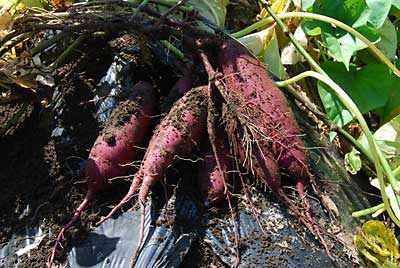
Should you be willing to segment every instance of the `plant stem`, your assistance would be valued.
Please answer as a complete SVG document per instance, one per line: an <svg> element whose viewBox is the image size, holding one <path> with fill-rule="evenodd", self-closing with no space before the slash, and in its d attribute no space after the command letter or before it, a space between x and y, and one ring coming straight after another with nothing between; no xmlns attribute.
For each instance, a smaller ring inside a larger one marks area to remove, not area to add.
<svg viewBox="0 0 400 268"><path fill-rule="evenodd" d="M380 204L363 210L357 211L352 213L352 217L356 218L372 214L379 210L384 209L385 206L384 203L382 203Z"/></svg>
<svg viewBox="0 0 400 268"><path fill-rule="evenodd" d="M358 121L368 141L369 146L371 150L371 154L379 182L382 199L385 205L385 208L391 218L397 226L400 226L400 209L397 201L395 202L390 202L393 198L389 201L383 176L382 165L390 182L391 187L389 188L394 194L399 192L400 188L387 162L379 148L364 118L356 105L343 89L333 81L313 59L294 37L283 22L275 13L268 4L265 7L275 21L288 36L293 44L306 59L309 63L318 73L313 73L314 77L320 80L329 86L330 86L333 92Z"/></svg>
<svg viewBox="0 0 400 268"><path fill-rule="evenodd" d="M368 141L369 146L371 150L371 154L370 156L375 166L380 187L382 198L385 204L385 208L396 225L400 226L400 209L396 201L394 204L393 200L389 200L382 172L382 168L383 168L389 180L391 187L390 189L395 192L398 192L398 183L394 176L392 171L382 153L378 147L374 138L365 120L360 112L357 107L348 95L335 83L330 78L323 75L319 73L314 72L313 76L328 85L333 91L340 100L359 122L362 129ZM393 211L390 209L391 207Z"/></svg>
<svg viewBox="0 0 400 268"><path fill-rule="evenodd" d="M10 40L3 45L0 49L0 56L4 55L5 53L19 43L23 41L28 38L29 33L26 33L19 35Z"/></svg>
<svg viewBox="0 0 400 268"><path fill-rule="evenodd" d="M166 40L160 40L160 43L164 46L170 51L178 58L183 61L186 61L186 59L183 53L177 48L169 42Z"/></svg>
<svg viewBox="0 0 400 268"><path fill-rule="evenodd" d="M7 130L17 123L19 119L23 114L25 112L29 105L29 103L24 103L21 107L7 122L4 127L0 129L0 136L2 136L5 134Z"/></svg>
<svg viewBox="0 0 400 268"><path fill-rule="evenodd" d="M346 138L360 151L373 163L373 159L371 154L361 143L345 130L341 127L337 127L337 128L332 131L334 131L338 132L344 136ZM317 72L311 71L306 71L288 79L283 81L276 82L277 87L285 87L289 85L297 82L308 77L312 77L318 79L317 77L319 77ZM319 115L319 119L323 121L324 123L330 127L334 125L330 119L326 118L321 118ZM305 104L309 110L310 109L313 113L316 113L312 107L308 107L308 106L309 105Z"/></svg>
<svg viewBox="0 0 400 268"><path fill-rule="evenodd" d="M393 172L393 174L396 178L397 177L400 175L400 166L399 166L396 168L395 169Z"/></svg>
<svg viewBox="0 0 400 268"><path fill-rule="evenodd" d="M47 48L61 40L70 34L71 33L65 32L60 32L52 37L52 38L44 40L37 45L36 47L32 48L29 52L30 55L33 56L38 53L41 52Z"/></svg>
<svg viewBox="0 0 400 268"><path fill-rule="evenodd" d="M367 45L371 49L373 53L379 60L385 64L398 76L400 76L400 72L394 64L370 41L360 33L342 22L332 18L323 15L305 12L290 12L281 14L276 15L281 19L292 18L307 18L316 20L321 21L332 24L348 32L359 39ZM252 32L260 27L265 26L273 22L274 22L274 18L271 16L255 23L242 30L232 34L233 37L238 38L248 34Z"/></svg>
<svg viewBox="0 0 400 268"><path fill-rule="evenodd" d="M138 11L139 11L146 6L149 2L149 0L143 0L138 7Z"/></svg>
<svg viewBox="0 0 400 268"><path fill-rule="evenodd" d="M54 69L61 65L67 58L71 54L72 54L76 47L81 43L87 38L87 34L82 34L65 50L64 50L62 54L49 66L51 68L49 69Z"/></svg>
<svg viewBox="0 0 400 268"><path fill-rule="evenodd" d="M12 88L12 87L8 85L1 82L0 83L0 87L2 87L8 90L11 90Z"/></svg>

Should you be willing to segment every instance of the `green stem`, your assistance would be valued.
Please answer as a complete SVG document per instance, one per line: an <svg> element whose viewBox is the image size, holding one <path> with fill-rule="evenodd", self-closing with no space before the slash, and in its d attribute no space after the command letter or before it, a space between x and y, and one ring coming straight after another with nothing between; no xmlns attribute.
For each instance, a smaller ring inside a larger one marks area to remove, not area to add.
<svg viewBox="0 0 400 268"><path fill-rule="evenodd" d="M1 136L9 129L18 122L19 118L21 117L28 107L29 105L29 103L24 103L18 111L14 114L12 118L9 119L9 120L4 127L0 129L0 136Z"/></svg>
<svg viewBox="0 0 400 268"><path fill-rule="evenodd" d="M313 59L294 37L283 22L274 12L269 5L265 5L267 10L278 25L288 36L293 44L306 59L309 63L318 73L313 74L315 77L331 87L332 91L358 121L368 141L376 171L378 179L380 185L380 189L385 208L389 215L396 225L400 226L400 209L397 202L390 202L387 193L383 176L382 165L391 184L390 189L394 195L400 188L397 181L394 177L392 171L378 146L364 118L358 108L353 101L341 87L335 83Z"/></svg>
<svg viewBox="0 0 400 268"><path fill-rule="evenodd" d="M49 39L44 40L37 45L36 47L32 48L29 52L30 55L33 56L38 53L41 52L47 48L63 39L70 34L66 32L61 32Z"/></svg>
<svg viewBox="0 0 400 268"><path fill-rule="evenodd" d="M62 54L49 66L51 68L49 69L54 69L61 65L74 51L78 45L82 43L87 37L87 34L82 34L65 50L64 50Z"/></svg>
<svg viewBox="0 0 400 268"><path fill-rule="evenodd" d="M314 77L314 75L312 75L316 72L312 71L306 71L304 72L299 74L295 76L283 81L278 81L274 83L279 87L285 87L287 86L295 83L306 78L307 77Z"/></svg>
<svg viewBox="0 0 400 268"><path fill-rule="evenodd" d="M343 128L339 127L338 128L333 131L335 131L339 132L341 134L351 142L352 142L355 147L365 155L368 159L370 161L373 163L373 159L371 154L370 153L361 143L345 130ZM319 74L313 71L306 71L288 79L283 81L279 81L275 84L279 87L285 87L289 85L297 82L308 77L312 77L318 79L319 75ZM324 123L331 127L334 124L329 120L327 119L323 119Z"/></svg>
<svg viewBox="0 0 400 268"><path fill-rule="evenodd" d="M186 61L186 59L183 53L177 48L169 42L166 40L162 40L159 42L163 45L178 58L183 61Z"/></svg>
<svg viewBox="0 0 400 268"><path fill-rule="evenodd" d="M380 187L382 198L385 204L385 208L396 225L400 226L400 210L398 207L397 203L390 202L385 189L386 187L383 176L382 171L382 166L393 188L389 188L396 193L399 186L397 181L393 175L392 171L388 165L384 165L383 163L387 162L382 153L378 147L372 134L368 127L367 123L360 112L357 107L348 95L335 83L330 78L315 72L314 71L313 77L317 78L329 86L340 100L359 122L361 127L362 128L367 139L371 150L371 157L375 166ZM392 214L395 213L396 215Z"/></svg>
<svg viewBox="0 0 400 268"><path fill-rule="evenodd" d="M8 90L11 90L12 88L12 87L8 85L1 82L0 83L0 87L2 87Z"/></svg>
<svg viewBox="0 0 400 268"><path fill-rule="evenodd" d="M146 6L149 2L149 0L143 0L138 7L138 10L140 10Z"/></svg>
<svg viewBox="0 0 400 268"><path fill-rule="evenodd" d="M20 35L19 35L15 37L9 41L4 44L0 49L0 56L4 55L5 53L19 43L23 41L28 38L29 33L25 33Z"/></svg>
<svg viewBox="0 0 400 268"><path fill-rule="evenodd" d="M307 18L316 20L321 21L332 24L348 32L356 37L366 44L372 51L379 60L385 64L398 76L400 76L400 72L392 62L370 41L360 33L342 22L332 18L323 15L305 12L290 12L277 15L280 19L293 18ZM248 34L256 30L260 27L265 26L275 21L272 16L257 22L242 30L232 34L233 37L238 38Z"/></svg>
<svg viewBox="0 0 400 268"><path fill-rule="evenodd" d="M400 166L399 166L396 168L395 169L393 172L394 176L397 177L400 175Z"/></svg>
<svg viewBox="0 0 400 268"><path fill-rule="evenodd" d="M384 203L382 203L380 204L363 210L357 211L352 213L352 217L357 218L364 216L366 216L374 213L379 210L384 209L385 206Z"/></svg>

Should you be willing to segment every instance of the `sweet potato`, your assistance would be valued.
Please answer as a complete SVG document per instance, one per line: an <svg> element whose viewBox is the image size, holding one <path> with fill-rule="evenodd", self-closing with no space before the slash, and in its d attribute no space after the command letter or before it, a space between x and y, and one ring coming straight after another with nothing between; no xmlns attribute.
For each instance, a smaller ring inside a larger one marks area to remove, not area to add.
<svg viewBox="0 0 400 268"><path fill-rule="evenodd" d="M260 126L265 137L269 138L272 150L276 159L281 167L285 169L287 173L297 179L305 178L307 175L307 158L304 144L300 136L300 131L297 123L289 107L286 99L282 92L275 86L272 80L268 75L263 65L243 47L235 41L227 41L223 44L219 59L219 62L222 68L229 93L242 96L246 103L241 105L249 105L250 109L254 109L255 118L250 119Z"/></svg>
<svg viewBox="0 0 400 268"><path fill-rule="evenodd" d="M236 153L241 159L247 169L256 175L299 216L299 220L313 233L316 232L330 257L330 252L317 226L311 216L309 203L305 195L304 188L305 180L309 174L307 156L304 143L300 137L300 130L297 123L284 95L274 84L263 65L249 51L234 40L230 40L223 43L218 61L223 71L225 94L228 98L229 105L235 107L235 111L231 111L234 115L235 120L226 120L228 133L236 149ZM278 165L296 182L296 189L305 207L305 220L298 208L288 197L282 189ZM244 147L241 143L244 139L246 143Z"/></svg>
<svg viewBox="0 0 400 268"><path fill-rule="evenodd" d="M122 166L133 160L140 151L136 146L142 145L151 121L150 116L154 114L155 106L155 97L153 88L148 82L139 82L133 87L131 96L127 100L120 103L113 112L102 134L96 139L95 143L90 152L89 157L86 163L86 175L88 182L88 191L84 199L77 209L71 220L65 225L59 233L51 255L49 258L49 267L51 267L53 261L58 247L65 231L71 227L79 218L83 210L96 193L106 188L110 183L109 179L127 174L128 166Z"/></svg>
<svg viewBox="0 0 400 268"><path fill-rule="evenodd" d="M230 162L228 156L229 150L226 144L221 143L219 147L218 156L221 165L222 171L218 166L211 145L208 140L202 146L200 152L200 156L203 160L198 163L198 169L197 180L201 196L205 205L208 206L216 205L225 198L225 189L227 173L230 168Z"/></svg>
<svg viewBox="0 0 400 268"><path fill-rule="evenodd" d="M282 190L279 166L296 181L296 190L306 206L306 216L310 223L314 223L309 213L310 207L304 192L304 183L308 173L308 162L304 144L300 136L300 131L297 123L284 95L274 84L261 63L243 47L234 40L224 42L222 46L218 61L223 71L226 94L229 98L230 105L236 107L234 112L236 120L241 122L234 124L235 120L227 120L228 133L236 148L235 152L241 159L247 169L263 180L270 189L282 199L297 214L302 215L298 209ZM247 142L244 147L241 143L243 139ZM311 227L304 222L311 232Z"/></svg>
<svg viewBox="0 0 400 268"><path fill-rule="evenodd" d="M182 96L188 92L192 87L192 84L194 80L194 76L193 71L194 71L194 67L192 64L188 63L184 68L182 77L180 77L171 89L169 93L169 95L175 95Z"/></svg>
<svg viewBox="0 0 400 268"><path fill-rule="evenodd" d="M189 64L188 63L183 72L183 76L179 78L170 90L162 106L162 111L169 111L173 104L174 103L191 89L194 80L193 69L193 65Z"/></svg>
<svg viewBox="0 0 400 268"><path fill-rule="evenodd" d="M175 158L186 157L190 154L193 148L198 141L201 135L205 131L207 112L207 87L198 87L191 90L175 103L167 116L163 118L152 137L143 161L139 170L134 177L130 189L126 195L101 222L109 218L138 192L138 200L141 206L142 213L141 216L141 230L137 249L139 249L143 238L144 226L144 203L152 185L163 177L167 169L173 162Z"/></svg>
<svg viewBox="0 0 400 268"><path fill-rule="evenodd" d="M136 146L141 145L146 137L145 133L150 124L151 120L150 116L154 114L155 106L155 100L154 91L149 83L145 82L139 82L134 87L132 94L128 100L121 102L113 112L101 136L99 136L90 152L86 170L86 174L89 178L93 177L95 180L108 181L99 178L110 178L108 172L116 172L112 169L108 168L108 165L119 166L121 171L126 171L127 167L120 166L129 163L132 159L139 151Z"/></svg>

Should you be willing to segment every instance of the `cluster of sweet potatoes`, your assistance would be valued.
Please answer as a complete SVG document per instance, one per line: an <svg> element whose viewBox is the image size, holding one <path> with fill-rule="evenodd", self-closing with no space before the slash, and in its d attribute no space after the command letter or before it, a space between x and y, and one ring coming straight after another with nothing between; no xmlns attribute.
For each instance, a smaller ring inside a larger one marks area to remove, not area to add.
<svg viewBox="0 0 400 268"><path fill-rule="evenodd" d="M49 260L49 266L53 261L58 247L65 231L77 221L82 211L95 194L110 186L110 179L128 174L128 164L137 158L142 146L148 147L139 168L133 178L131 186L126 195L102 221L107 220L125 204L135 197L142 210L140 246L143 237L144 221L144 206L152 186L164 176L167 169L179 159L190 157L195 147L202 160L198 164L198 183L205 205L216 205L228 196L229 170L244 170L263 182L295 212L313 233L312 222L304 192L304 183L309 173L305 146L300 136L301 132L283 94L274 84L263 65L243 47L235 41L230 40L218 45L218 57L211 63L207 61L207 51L203 55L203 62L210 79L207 85L192 88L193 74L186 74L171 90L175 99L166 103L161 110L166 110L166 114L154 129L149 144L144 144L154 122L158 117L154 115L159 102L151 84L147 82L139 82L133 87L129 98L121 102L113 112L110 121L95 142L90 152L86 167L86 175L88 182L88 190L87 195L71 220L60 232ZM280 169L284 170L294 180L299 195L307 208L304 216L285 194L281 185ZM222 71L218 74L212 70Z"/></svg>

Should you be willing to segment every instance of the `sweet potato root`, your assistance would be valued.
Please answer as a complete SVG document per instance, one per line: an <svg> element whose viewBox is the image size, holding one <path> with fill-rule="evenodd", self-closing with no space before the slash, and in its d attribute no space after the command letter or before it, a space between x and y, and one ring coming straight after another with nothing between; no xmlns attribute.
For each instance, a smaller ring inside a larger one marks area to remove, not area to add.
<svg viewBox="0 0 400 268"><path fill-rule="evenodd" d="M150 116L154 114L155 104L155 96L152 86L146 82L139 82L133 87L131 96L127 100L120 103L113 112L102 134L97 139L91 150L86 165L86 175L88 182L88 191L84 199L77 209L70 221L62 228L57 237L56 242L48 262L50 268L53 262L58 247L65 231L75 224L78 220L82 212L92 198L100 191L106 188L110 183L109 179L118 176L125 175L128 170L128 166L122 166L133 160L141 150L135 146L140 146L144 140L151 121Z"/></svg>
<svg viewBox="0 0 400 268"><path fill-rule="evenodd" d="M241 123L232 124L233 120L227 120L228 133L231 133L230 137L236 144L236 153L241 159L247 169L263 180L271 190L285 201L291 209L301 216L300 212L282 190L279 166L296 181L296 188L306 207L307 219L313 223L312 219L309 213L310 206L305 198L304 187L304 181L308 174L308 162L304 144L300 136L300 131L297 123L284 95L274 84L261 63L243 47L238 43L232 40L224 43L218 60L223 70L226 93L236 108L234 117ZM245 147L240 144L243 139L247 141ZM308 226L311 232L313 230Z"/></svg>
<svg viewBox="0 0 400 268"><path fill-rule="evenodd" d="M230 111L233 120L226 120L228 133L234 144L235 152L241 159L247 169L263 180L270 189L286 203L288 207L296 213L311 233L317 233L329 256L330 253L319 231L318 227L313 220L310 213L310 206L304 192L304 186L305 180L309 174L307 156L304 143L300 137L301 132L284 95L274 84L260 61L252 55L249 51L234 40L230 40L223 43L219 57L218 62L223 71L225 94L228 103L231 107L235 107L234 111ZM305 207L305 218L298 208L283 191L278 166L284 170L296 183L296 189ZM241 143L245 140L245 146Z"/></svg>
<svg viewBox="0 0 400 268"><path fill-rule="evenodd" d="M162 106L162 111L169 111L173 104L174 103L191 89L194 81L194 76L193 72L194 68L192 64L187 64L183 72L183 74L175 83L169 92L167 96L165 101Z"/></svg>
<svg viewBox="0 0 400 268"><path fill-rule="evenodd" d="M225 189L227 173L230 168L230 161L228 157L229 151L227 144L219 144L218 157L221 165L222 171L218 166L211 146L208 140L202 146L200 153L200 157L204 160L198 163L198 169L197 180L200 191L201 196L205 205L208 206L212 206L217 204L225 198Z"/></svg>
<svg viewBox="0 0 400 268"><path fill-rule="evenodd" d="M139 170L135 175L130 188L126 195L101 222L109 218L138 192L138 200L141 206L141 230L137 250L139 249L143 240L144 224L144 206L145 200L149 193L151 187L159 180L163 177L167 169L173 162L177 158L187 157L200 138L201 134L205 131L207 112L207 87L193 88L174 104L168 115L163 119L157 128L149 144L146 154ZM133 255L136 256L137 251Z"/></svg>
<svg viewBox="0 0 400 268"><path fill-rule="evenodd" d="M238 97L244 101L243 105L248 105L247 109L254 109L251 114L255 116L251 120L255 122L260 127L261 133L257 133L268 139L275 157L281 167L290 175L297 179L304 178L307 176L307 158L304 144L300 136L300 131L297 123L284 95L274 84L272 80L268 75L263 65L243 47L235 41L228 41L223 44L220 55L219 62L223 70L225 80L228 90L228 94L236 95L232 98Z"/></svg>

